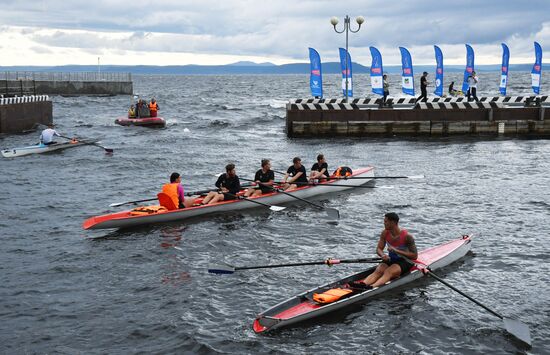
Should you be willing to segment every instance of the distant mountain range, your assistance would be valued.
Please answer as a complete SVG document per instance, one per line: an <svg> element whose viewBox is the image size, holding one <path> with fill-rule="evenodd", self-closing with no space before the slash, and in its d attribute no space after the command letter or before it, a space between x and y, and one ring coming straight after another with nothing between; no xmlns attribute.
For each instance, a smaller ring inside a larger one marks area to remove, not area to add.
<svg viewBox="0 0 550 355"><path fill-rule="evenodd" d="M187 65L177 66L127 65L102 65L99 69L103 72L129 72L133 74L183 74L198 75L237 74L309 74L310 67L308 63L294 63L279 65L267 62L263 63L257 63L245 61L224 65ZM29 71L52 72L96 72L99 68L94 65L66 65L62 66L0 66L0 71ZM322 69L324 74L336 74L340 73L340 62L327 62L322 64ZM509 71L531 71L533 64L513 64L509 66ZM497 64L493 65L480 65L476 66L476 70L480 72L487 71L500 71L500 65ZM354 62L352 67L354 73L369 73L369 67ZM415 73L420 73L424 71L433 72L435 69L435 65L419 65L414 67ZM384 71L388 73L401 73L401 66L393 65L384 67ZM446 72L463 72L464 66L445 66ZM550 69L550 64L543 64L543 71Z"/></svg>

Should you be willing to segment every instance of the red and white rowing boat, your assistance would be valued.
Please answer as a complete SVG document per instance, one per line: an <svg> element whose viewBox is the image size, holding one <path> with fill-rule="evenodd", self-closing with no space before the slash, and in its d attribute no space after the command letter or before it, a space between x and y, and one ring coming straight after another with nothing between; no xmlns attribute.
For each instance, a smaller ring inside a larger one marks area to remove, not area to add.
<svg viewBox="0 0 550 355"><path fill-rule="evenodd" d="M288 299L259 314L253 323L253 330L257 333L264 333L276 329L288 326L332 312L336 311L353 304L364 303L371 298L421 278L425 275L415 266L410 272L379 287L368 290L355 290L346 297L331 303L320 304L313 299L313 294L320 294L332 289L343 288L352 281L363 279L373 272L376 267L351 275L337 281L328 283L304 292ZM434 270L444 267L464 257L471 247L471 239L468 235L419 252L416 262Z"/></svg>
<svg viewBox="0 0 550 355"><path fill-rule="evenodd" d="M210 205L203 205L169 211L162 211L145 215L136 215L132 213L132 210L92 217L86 220L83 224L84 229L126 228L148 224L173 222L214 213L224 213L254 208L259 208L258 204L250 201L240 199L236 200L223 201ZM304 186L288 192L288 194L276 192L265 194L250 199L255 201L270 205L275 205L296 202L296 198L291 197L293 196L304 199L328 193L339 192L363 185L372 180L368 177L374 177L374 167L367 167L354 170L352 176L357 177L367 177L366 179L332 179L313 186ZM326 186L332 184L339 186Z"/></svg>
<svg viewBox="0 0 550 355"><path fill-rule="evenodd" d="M164 118L160 117L133 118L121 117L115 120L115 123L124 126L135 126L158 127L166 127L166 122Z"/></svg>

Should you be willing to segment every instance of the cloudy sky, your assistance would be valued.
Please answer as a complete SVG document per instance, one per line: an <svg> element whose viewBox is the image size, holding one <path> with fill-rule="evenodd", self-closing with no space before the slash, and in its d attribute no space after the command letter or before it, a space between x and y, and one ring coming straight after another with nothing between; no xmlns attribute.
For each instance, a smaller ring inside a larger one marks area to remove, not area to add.
<svg viewBox="0 0 550 355"><path fill-rule="evenodd" d="M400 64L398 45L410 49L415 64L434 64L433 44L439 45L443 51L446 64L465 64L465 43L472 44L476 53L476 64L492 64L500 62L501 42L507 43L511 52L510 63L532 63L534 59L533 41L538 41L544 49L550 50L550 0L531 0L527 2L510 0L444 1L440 0L406 1L348 0L344 2L324 0L229 0L221 1L199 0L84 0L0 0L0 65L33 65L96 64L99 56L102 64L154 65L225 64L243 60L259 62L268 61L277 64L308 61L308 47L315 47L320 53L323 61L337 61L337 48L345 45L345 35L335 33L329 21L330 17L338 16L341 30L344 15L364 16L366 22L358 33L350 35L350 52L354 61L368 65L371 59L368 47L374 44L382 53L385 64ZM353 20L353 29L358 26Z"/></svg>

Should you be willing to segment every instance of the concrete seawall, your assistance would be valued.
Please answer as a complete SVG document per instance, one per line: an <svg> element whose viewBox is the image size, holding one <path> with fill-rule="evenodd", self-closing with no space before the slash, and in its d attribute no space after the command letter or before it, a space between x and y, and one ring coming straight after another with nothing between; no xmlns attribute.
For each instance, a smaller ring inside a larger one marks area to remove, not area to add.
<svg viewBox="0 0 550 355"><path fill-rule="evenodd" d="M0 133L18 133L35 128L36 124L47 124L52 122L53 118L53 107L52 103L47 96L26 96L28 97L8 98L4 98L0 99Z"/></svg>
<svg viewBox="0 0 550 355"><path fill-rule="evenodd" d="M550 136L550 107L544 107L547 97L539 97L538 101L533 98L512 98L512 102L503 103L503 98L486 98L480 103L454 102L450 103L434 102L405 106L395 105L391 108L380 108L376 106L381 102L373 100L373 105L363 104L366 100L353 100L357 103L344 103L337 100L296 100L287 104L286 129L288 137L330 137L411 136L485 135L494 136L502 135L517 136Z"/></svg>

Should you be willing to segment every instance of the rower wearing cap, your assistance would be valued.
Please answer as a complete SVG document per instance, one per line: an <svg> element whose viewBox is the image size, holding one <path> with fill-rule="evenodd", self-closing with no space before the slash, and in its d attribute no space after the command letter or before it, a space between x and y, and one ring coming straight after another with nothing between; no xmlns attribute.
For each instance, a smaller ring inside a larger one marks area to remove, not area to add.
<svg viewBox="0 0 550 355"><path fill-rule="evenodd" d="M183 186L181 184L182 179L179 173L175 172L170 175L170 183L165 184L162 188L162 192L170 197L174 204L178 208L184 208L193 206L195 199L193 198L185 198Z"/></svg>
<svg viewBox="0 0 550 355"><path fill-rule="evenodd" d="M271 164L269 159L261 159L261 168L255 173L254 182L259 186L256 188L252 188L248 189L245 193L245 197L253 197L272 192L273 192L275 188L269 187L273 185L274 179L274 173L271 169Z"/></svg>
<svg viewBox="0 0 550 355"><path fill-rule="evenodd" d="M384 229L381 233L377 246L376 252L383 260L372 274L369 275L366 279L357 281L351 283L350 287L355 288L368 289L378 287L393 279L397 278L409 271L414 265L401 256L413 260L418 258L417 250L414 239L405 228L401 229L398 224L399 220L399 216L395 213L386 213L384 219ZM388 246L388 255L384 253L384 248Z"/></svg>
<svg viewBox="0 0 550 355"><path fill-rule="evenodd" d="M220 175L215 183L216 187L222 192L213 191L209 192L207 196L203 199L202 204L213 204L222 201L234 200L238 198L237 194L241 189L240 181L238 176L236 175L235 166L234 164L229 164L225 166L226 173Z"/></svg>
<svg viewBox="0 0 550 355"><path fill-rule="evenodd" d="M301 160L298 156L293 159L293 164L288 168L286 173L283 179L283 189L286 191L295 189L300 186L304 186L308 185L308 181L307 174L305 167L301 164Z"/></svg>
<svg viewBox="0 0 550 355"><path fill-rule="evenodd" d="M53 139L54 136L58 136L61 137L61 136L54 128L54 124L50 123L47 128L43 130L40 136L40 143L47 145L55 144L56 143Z"/></svg>

